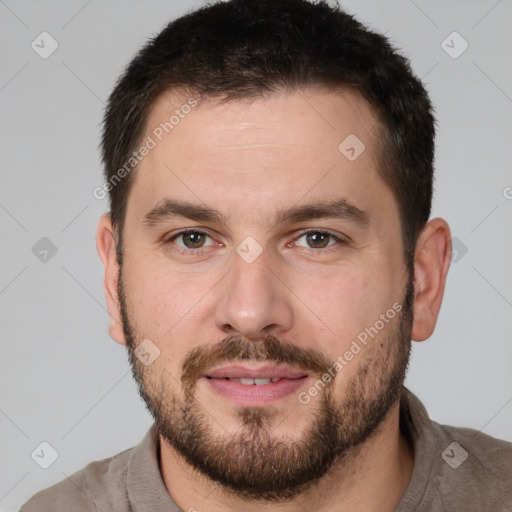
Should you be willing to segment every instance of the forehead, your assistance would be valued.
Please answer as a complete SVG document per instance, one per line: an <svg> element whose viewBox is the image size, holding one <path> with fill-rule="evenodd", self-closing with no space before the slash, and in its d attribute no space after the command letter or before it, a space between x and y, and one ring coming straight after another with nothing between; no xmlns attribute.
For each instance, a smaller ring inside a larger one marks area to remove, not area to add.
<svg viewBox="0 0 512 512"><path fill-rule="evenodd" d="M218 143L236 150L235 139L239 150L252 149L256 143L281 145L286 144L301 145L306 149L319 149L319 143L337 154L338 146L331 143L350 134L356 134L368 144L379 126L372 108L360 94L350 89L343 89L336 92L316 88L299 91L285 90L278 93L266 93L260 97L224 101L208 98L201 100L192 93L188 94L181 91L161 93L154 101L148 113L145 130L146 135L152 136L159 142L170 144L178 137L189 142L206 134L213 137L201 138L201 144L205 151L218 147ZM252 147L241 147L244 138ZM278 141L272 138L277 131L279 135ZM154 156L160 152L156 151L149 156Z"/></svg>
<svg viewBox="0 0 512 512"><path fill-rule="evenodd" d="M390 199L390 192L377 173L376 139L379 127L376 116L367 102L357 93L348 90L334 93L322 89L275 93L256 99L230 100L226 102L209 99L200 102L195 96L182 93L163 93L155 100L147 119L144 139L151 138L154 145L137 169L129 203L133 200L140 209L153 207L165 197L182 198L216 207L221 203L227 215L241 212L240 207L243 199L244 215L257 218L270 213L266 206L275 211L297 204L304 198L310 203L316 199L335 199L341 196L366 209L378 206L370 195L381 192L381 199Z"/></svg>

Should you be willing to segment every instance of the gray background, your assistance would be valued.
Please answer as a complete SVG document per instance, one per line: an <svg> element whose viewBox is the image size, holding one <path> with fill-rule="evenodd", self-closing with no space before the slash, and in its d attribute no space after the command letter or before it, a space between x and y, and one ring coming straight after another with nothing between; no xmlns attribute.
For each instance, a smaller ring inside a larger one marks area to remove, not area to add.
<svg viewBox="0 0 512 512"><path fill-rule="evenodd" d="M94 238L98 218L107 208L107 202L95 199L91 191L102 183L98 146L104 104L118 75L147 38L159 32L168 21L203 2L139 1L24 1L0 0L0 40L2 51L0 82L1 155L0 220L2 237L0 295L2 357L0 361L0 511L13 511L38 490L55 483L92 461L113 455L138 443L152 422L131 379L124 347L110 340L102 283L102 266L95 249ZM467 426L512 441L512 236L512 173L512 58L512 0L451 1L399 0L385 2L352 0L342 4L364 22L386 34L412 61L413 70L425 81L437 110L438 126L436 191L433 214L448 219L458 251L451 269L437 329L429 341L414 344L407 384L424 402L433 418L442 423ZM41 469L30 456L43 440L51 444L60 455L48 469ZM60 46L49 58L43 60L30 46L44 30L50 33ZM42 262L31 250L42 237L50 239L58 251ZM469 44L468 49L455 59L464 42L457 36L446 37L456 30Z"/></svg>

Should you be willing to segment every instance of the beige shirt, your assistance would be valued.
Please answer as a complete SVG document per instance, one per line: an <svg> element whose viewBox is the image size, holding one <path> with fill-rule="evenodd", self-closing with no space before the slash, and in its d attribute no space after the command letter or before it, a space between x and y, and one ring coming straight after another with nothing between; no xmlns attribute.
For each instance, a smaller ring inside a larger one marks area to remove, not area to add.
<svg viewBox="0 0 512 512"><path fill-rule="evenodd" d="M415 453L415 462L411 481L395 512L512 512L512 444L469 429L444 426L430 420L422 403L405 387L401 400L400 421L403 432L412 439ZM22 507L21 512L182 512L170 496L163 482L159 467L159 439L153 424L139 445L105 460L93 462L63 481L37 494Z"/></svg>

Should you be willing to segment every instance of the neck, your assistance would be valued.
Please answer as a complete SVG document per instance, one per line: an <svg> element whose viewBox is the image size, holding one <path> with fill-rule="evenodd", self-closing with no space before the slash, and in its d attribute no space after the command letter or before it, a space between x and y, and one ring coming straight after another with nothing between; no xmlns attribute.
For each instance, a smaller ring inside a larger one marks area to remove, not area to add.
<svg viewBox="0 0 512 512"><path fill-rule="evenodd" d="M373 512L393 512L405 492L410 481L414 464L414 451L399 430L399 402L397 402L374 434L362 444L354 449L313 486L289 501L280 503L246 501L232 494L196 471L160 436L160 462L163 479L168 492L176 503L182 510L191 512L205 510L216 512L237 511L241 509L248 512L266 511L285 512L303 512L303 510L322 510L322 512L358 511Z"/></svg>

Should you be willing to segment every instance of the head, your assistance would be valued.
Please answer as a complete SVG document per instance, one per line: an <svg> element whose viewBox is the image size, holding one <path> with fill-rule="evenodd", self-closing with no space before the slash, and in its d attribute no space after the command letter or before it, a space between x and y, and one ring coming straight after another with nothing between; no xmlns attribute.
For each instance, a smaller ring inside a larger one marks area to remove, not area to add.
<svg viewBox="0 0 512 512"><path fill-rule="evenodd" d="M137 54L117 83L106 109L102 146L111 211L99 221L98 249L106 267L105 284L113 339L126 344L138 387L165 441L196 470L246 499L291 499L376 433L398 399L408 363L411 338L422 341L432 333L440 306L450 255L448 226L440 218L428 222L432 200L434 121L428 95L405 61L382 36L370 31L337 7L300 0L235 0L208 6L172 22ZM293 391L280 398L252 405L235 401L219 391L215 369L230 363L293 368L300 374Z"/></svg>

